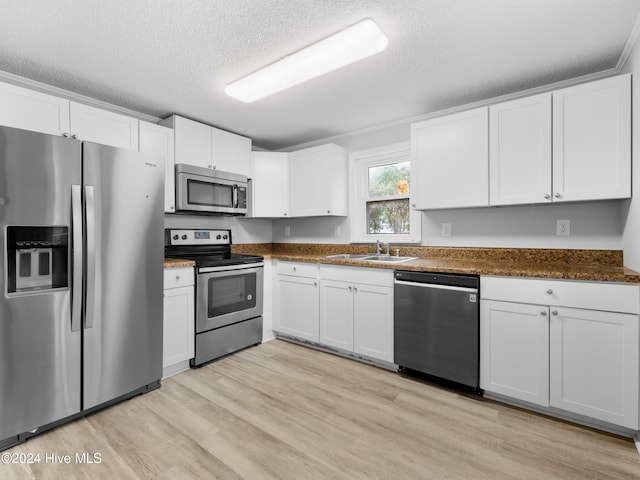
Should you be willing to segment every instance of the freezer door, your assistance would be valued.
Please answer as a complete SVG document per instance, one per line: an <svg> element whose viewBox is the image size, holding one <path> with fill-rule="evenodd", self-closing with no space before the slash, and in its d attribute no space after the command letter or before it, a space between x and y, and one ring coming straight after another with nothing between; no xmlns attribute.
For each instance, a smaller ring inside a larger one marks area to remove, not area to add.
<svg viewBox="0 0 640 480"><path fill-rule="evenodd" d="M79 412L80 408L80 389L81 331L72 329L71 300L74 289L80 292L75 300L79 306L81 291L81 278L72 280L73 247L80 249L81 245L73 244L73 233L81 234L81 225L71 225L72 184L79 193L81 178L80 141L9 128L0 128L0 272L0 442ZM29 257L34 260L38 255L40 259L36 283L27 281ZM8 272L17 262L21 263L14 275L23 277L9 285ZM37 248L36 240L49 242L56 245L52 252L50 246ZM64 260L62 264L50 261L56 250ZM57 282L52 275L51 268L62 271ZM46 237L46 232L55 232L56 238ZM8 244L7 231L15 238ZM33 235L31 246L23 244Z"/></svg>
<svg viewBox="0 0 640 480"><path fill-rule="evenodd" d="M162 374L163 235L164 164L162 158L85 142L83 146L83 186L86 232L86 299L83 325L84 337L83 408L88 409L124 395L159 380Z"/></svg>

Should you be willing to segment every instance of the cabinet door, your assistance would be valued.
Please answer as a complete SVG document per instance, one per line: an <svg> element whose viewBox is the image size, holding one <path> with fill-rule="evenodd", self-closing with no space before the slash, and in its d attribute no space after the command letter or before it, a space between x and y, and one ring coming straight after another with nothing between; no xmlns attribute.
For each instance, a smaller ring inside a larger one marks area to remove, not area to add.
<svg viewBox="0 0 640 480"><path fill-rule="evenodd" d="M224 171L231 172L251 177L252 145L251 139L229 132L211 127L212 154L212 158L211 162L214 168Z"/></svg>
<svg viewBox="0 0 640 480"><path fill-rule="evenodd" d="M316 279L283 275L277 275L276 312L274 330L286 334L303 339L318 342L319 338L319 305L318 284Z"/></svg>
<svg viewBox="0 0 640 480"><path fill-rule="evenodd" d="M548 307L544 306L486 300L481 300L480 332L480 387L485 390L547 407L549 406L549 326Z"/></svg>
<svg viewBox="0 0 640 480"><path fill-rule="evenodd" d="M320 343L343 349L349 351L353 351L354 341L354 329L353 316L354 312L353 301L353 286L349 283L330 280L321 280L320 287L320 335L319 339Z"/></svg>
<svg viewBox="0 0 640 480"><path fill-rule="evenodd" d="M187 164L207 168L212 168L212 127L178 116L173 116L173 121L175 144L175 164Z"/></svg>
<svg viewBox="0 0 640 480"><path fill-rule="evenodd" d="M416 193L414 209L427 209L484 206L489 205L488 182L489 169L488 162L488 106L457 114L449 115L411 125L412 173L412 184L415 188Z"/></svg>
<svg viewBox="0 0 640 480"><path fill-rule="evenodd" d="M291 193L290 202L292 215L297 217L334 215L347 216L347 162L346 153L343 148L333 144L327 144L290 153L290 179Z"/></svg>
<svg viewBox="0 0 640 480"><path fill-rule="evenodd" d="M253 152L252 194L252 217L272 218L287 217L289 213L289 157L287 153L269 152Z"/></svg>
<svg viewBox="0 0 640 480"><path fill-rule="evenodd" d="M61 98L5 83L0 83L0 125L54 135L69 135L69 101Z"/></svg>
<svg viewBox="0 0 640 480"><path fill-rule="evenodd" d="M550 379L551 391L550 402L552 406L637 430L638 426L638 377L639 373L638 362L638 315L567 308L551 307L550 340Z"/></svg>
<svg viewBox="0 0 640 480"><path fill-rule="evenodd" d="M168 289L164 290L163 357L163 368L166 368L194 357L194 297L193 286Z"/></svg>
<svg viewBox="0 0 640 480"><path fill-rule="evenodd" d="M563 89L553 93L553 191L554 201L567 201L618 198L627 198L631 196L631 92L630 75L623 75Z"/></svg>
<svg viewBox="0 0 640 480"><path fill-rule="evenodd" d="M354 351L359 354L393 363L393 288L360 284L355 284L353 296L354 324Z"/></svg>
<svg viewBox="0 0 640 480"><path fill-rule="evenodd" d="M499 205L551 202L551 94L547 93L496 105L490 107L490 162L489 166L490 176L490 205Z"/></svg>
<svg viewBox="0 0 640 480"><path fill-rule="evenodd" d="M139 150L139 139L138 135L139 127L137 119L124 115L77 103L70 101L70 126L72 137L82 140L111 146Z"/></svg>
<svg viewBox="0 0 640 480"><path fill-rule="evenodd" d="M169 128L147 122L140 121L140 129L139 136L140 152L150 153L164 157L165 183L165 189L164 210L168 213L175 213L175 200L174 143L173 130Z"/></svg>

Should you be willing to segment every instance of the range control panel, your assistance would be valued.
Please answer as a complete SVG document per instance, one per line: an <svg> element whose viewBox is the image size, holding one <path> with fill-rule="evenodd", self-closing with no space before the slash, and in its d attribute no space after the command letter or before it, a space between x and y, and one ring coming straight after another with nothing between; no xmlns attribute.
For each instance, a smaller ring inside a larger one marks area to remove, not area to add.
<svg viewBox="0 0 640 480"><path fill-rule="evenodd" d="M170 245L174 246L181 245L227 245L231 244L231 234L230 230L212 230L170 229L172 230L166 230L167 239L166 237L165 245Z"/></svg>

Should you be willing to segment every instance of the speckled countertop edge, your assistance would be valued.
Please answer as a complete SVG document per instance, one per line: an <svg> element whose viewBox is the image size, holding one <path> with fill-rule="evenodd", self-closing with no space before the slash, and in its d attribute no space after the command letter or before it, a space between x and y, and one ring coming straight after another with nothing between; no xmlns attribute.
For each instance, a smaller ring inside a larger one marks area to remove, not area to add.
<svg viewBox="0 0 640 480"><path fill-rule="evenodd" d="M316 263L399 270L425 271L430 272L538 278L627 283L640 283L640 273L622 266L622 251L525 249L436 248L426 247L400 247L401 255L420 257L407 262L392 264L326 258L326 256L341 253L372 253L371 246L330 245L308 244L301 248L298 244L292 244L292 248L287 248L287 244L246 244L235 246L235 252L259 254L271 259Z"/></svg>
<svg viewBox="0 0 640 480"><path fill-rule="evenodd" d="M195 262L191 260L184 260L172 258L164 258L164 269L176 268L180 268L191 267L195 266Z"/></svg>

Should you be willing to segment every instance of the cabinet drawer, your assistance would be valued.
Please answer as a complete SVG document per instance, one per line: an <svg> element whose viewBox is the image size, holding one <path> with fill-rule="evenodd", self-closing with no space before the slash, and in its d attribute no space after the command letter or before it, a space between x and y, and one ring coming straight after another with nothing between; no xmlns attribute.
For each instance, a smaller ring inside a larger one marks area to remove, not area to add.
<svg viewBox="0 0 640 480"><path fill-rule="evenodd" d="M632 284L620 284L596 282L583 282L541 279L524 279L508 277L493 277L481 276L481 298L494 300L545 305L551 305L617 312L640 313L640 286Z"/></svg>
<svg viewBox="0 0 640 480"><path fill-rule="evenodd" d="M386 287L393 287L393 269L348 267L331 265L320 265L320 278L324 280L333 280L347 282L381 286Z"/></svg>
<svg viewBox="0 0 640 480"><path fill-rule="evenodd" d="M281 261L278 261L276 267L276 273L283 275L290 275L304 277L317 278L318 272L318 268L317 264L313 263L305 263Z"/></svg>
<svg viewBox="0 0 640 480"><path fill-rule="evenodd" d="M172 268L164 270L164 289L168 289L181 287L194 285L194 272L192 267L188 267L186 268Z"/></svg>

